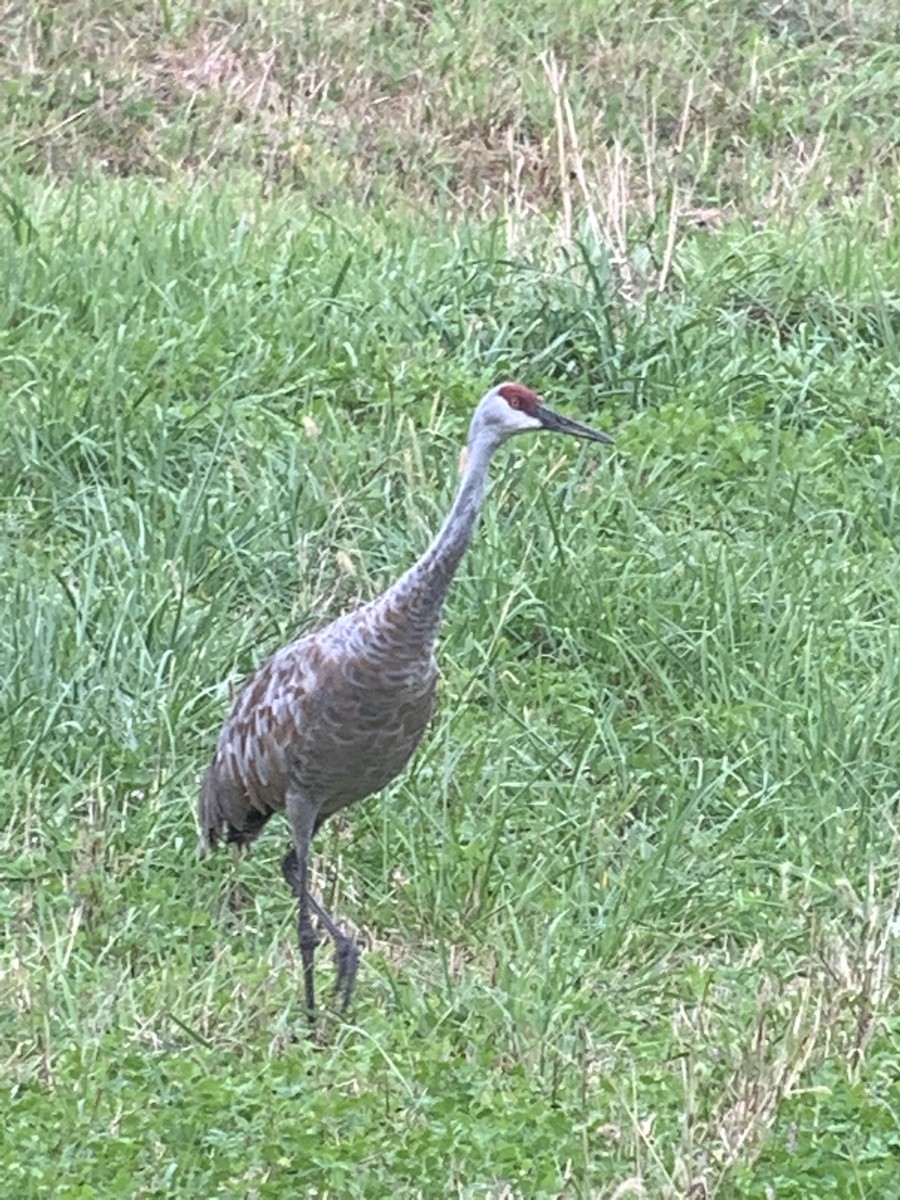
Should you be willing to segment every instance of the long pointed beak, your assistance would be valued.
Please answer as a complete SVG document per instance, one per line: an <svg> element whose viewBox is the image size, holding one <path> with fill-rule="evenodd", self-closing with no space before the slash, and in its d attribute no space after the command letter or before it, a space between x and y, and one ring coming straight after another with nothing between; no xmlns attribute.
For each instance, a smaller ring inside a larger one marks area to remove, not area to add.
<svg viewBox="0 0 900 1200"><path fill-rule="evenodd" d="M573 436L606 444L613 444L613 438L602 432L598 431L570 418L563 416L544 406L540 405L534 414L540 421L545 430L568 434Z"/></svg>

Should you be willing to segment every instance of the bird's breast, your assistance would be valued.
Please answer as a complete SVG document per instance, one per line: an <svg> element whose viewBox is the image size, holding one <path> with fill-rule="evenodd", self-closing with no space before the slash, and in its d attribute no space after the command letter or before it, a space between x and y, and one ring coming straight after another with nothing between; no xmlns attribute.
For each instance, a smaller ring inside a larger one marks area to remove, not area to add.
<svg viewBox="0 0 900 1200"><path fill-rule="evenodd" d="M329 685L321 689L313 706L317 713L314 737L310 738L297 762L298 774L310 789L326 797L326 811L333 811L384 787L402 771L423 736L433 711L438 669L432 661L418 664L354 662L343 666Z"/></svg>
<svg viewBox="0 0 900 1200"><path fill-rule="evenodd" d="M221 774L243 790L254 807L264 812L282 808L289 786L298 787L317 800L326 815L383 788L402 771L422 737L433 712L438 670L432 655L363 654L345 638L312 638L287 646L259 669L236 697L230 718L222 732L216 759Z"/></svg>

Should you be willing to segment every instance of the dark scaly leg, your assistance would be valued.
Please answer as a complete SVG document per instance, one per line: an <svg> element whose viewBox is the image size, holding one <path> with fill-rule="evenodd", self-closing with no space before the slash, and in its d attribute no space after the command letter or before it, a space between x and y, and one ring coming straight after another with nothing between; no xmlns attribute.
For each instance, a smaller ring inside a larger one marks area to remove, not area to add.
<svg viewBox="0 0 900 1200"><path fill-rule="evenodd" d="M296 850L292 847L285 856L282 866L284 877L300 902L300 914L298 932L298 941L303 962L307 1002L307 1006L312 1012L312 966L313 954L318 941L309 917L309 909L314 912L335 944L335 958L337 966L337 973L334 992L341 997L341 1012L347 1009L352 993L359 962L359 949L354 939L342 931L329 913L302 883Z"/></svg>
<svg viewBox="0 0 900 1200"><path fill-rule="evenodd" d="M341 930L327 911L313 896L309 894L309 903L335 944L335 959L337 967L334 994L341 997L341 1012L346 1011L351 998L359 963L359 949L354 939Z"/></svg>
<svg viewBox="0 0 900 1200"><path fill-rule="evenodd" d="M282 862L283 875L298 901L298 945L300 950L303 969L306 1006L310 1016L314 1015L315 1007L314 974L314 952L319 940L312 926L310 914L310 896L306 882L308 850L308 845L305 852L299 857L295 847L291 847Z"/></svg>
<svg viewBox="0 0 900 1200"><path fill-rule="evenodd" d="M318 940L312 924L308 883L308 867L311 841L317 826L318 805L299 790L290 788L286 797L286 813L293 833L293 847L283 860L282 869L285 878L298 900L298 942L303 968L306 1006L311 1019L315 1011L315 996L313 966L315 950Z"/></svg>
<svg viewBox="0 0 900 1200"><path fill-rule="evenodd" d="M317 940L310 914L314 912L335 944L337 972L335 994L341 996L341 1010L345 1011L350 1001L359 961L359 951L355 941L341 930L328 912L310 893L308 885L308 864L310 843L313 835L321 823L317 807L298 793L289 793L285 807L293 830L293 847L284 858L282 866L284 877L296 896L299 904L298 940L303 966L307 1006L312 1014L314 1009L313 958Z"/></svg>

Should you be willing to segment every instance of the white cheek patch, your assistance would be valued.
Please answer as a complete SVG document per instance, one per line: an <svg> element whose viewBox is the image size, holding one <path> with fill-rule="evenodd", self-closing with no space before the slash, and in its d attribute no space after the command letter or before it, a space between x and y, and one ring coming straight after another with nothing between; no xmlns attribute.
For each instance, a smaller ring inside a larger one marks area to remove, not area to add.
<svg viewBox="0 0 900 1200"><path fill-rule="evenodd" d="M542 423L538 418L522 411L517 412L519 419L521 431L530 431L542 429Z"/></svg>

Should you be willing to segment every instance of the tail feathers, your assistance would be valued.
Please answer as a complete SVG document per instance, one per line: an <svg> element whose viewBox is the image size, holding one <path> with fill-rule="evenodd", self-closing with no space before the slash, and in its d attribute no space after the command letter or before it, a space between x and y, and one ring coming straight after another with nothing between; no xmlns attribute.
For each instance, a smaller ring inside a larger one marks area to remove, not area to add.
<svg viewBox="0 0 900 1200"><path fill-rule="evenodd" d="M207 770L201 786L198 808L198 821L200 833L200 854L215 850L221 841L241 847L249 846L257 837L272 814L271 810L263 812L251 804L245 790L231 782L220 779L213 762Z"/></svg>

